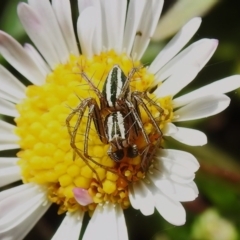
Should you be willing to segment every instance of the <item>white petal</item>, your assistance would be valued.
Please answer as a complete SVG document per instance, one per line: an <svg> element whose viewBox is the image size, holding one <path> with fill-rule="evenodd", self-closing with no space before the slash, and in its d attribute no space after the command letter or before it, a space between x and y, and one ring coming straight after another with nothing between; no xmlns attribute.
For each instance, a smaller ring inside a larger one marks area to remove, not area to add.
<svg viewBox="0 0 240 240"><path fill-rule="evenodd" d="M6 99L13 102L17 103L22 99L25 97L25 86L17 79L7 70L1 65L0 66L0 82L1 88L0 92L6 93ZM4 96L3 97L4 99Z"/></svg>
<svg viewBox="0 0 240 240"><path fill-rule="evenodd" d="M230 100L230 98L225 95L221 94L223 95L213 95L197 99L179 109L179 110L175 111L174 114L177 118L173 120L176 122L192 120L206 117L214 115L222 111L229 106Z"/></svg>
<svg viewBox="0 0 240 240"><path fill-rule="evenodd" d="M0 133L1 131L0 138L0 151L3 150L10 149L14 149L19 148L19 144L18 146L17 142L19 139L13 132L15 126L12 125L8 123L1 120L0 121Z"/></svg>
<svg viewBox="0 0 240 240"><path fill-rule="evenodd" d="M28 191L28 189L32 189L34 187L33 184L22 184L22 185L8 189L0 192L0 202L7 198L18 194L19 193L26 191ZM17 199L16 200L17 202Z"/></svg>
<svg viewBox="0 0 240 240"><path fill-rule="evenodd" d="M67 213L65 217L57 231L54 235L51 240L62 240L64 239L77 240L79 239L80 231L82 226L83 216L84 216L83 212L77 211L74 213Z"/></svg>
<svg viewBox="0 0 240 240"><path fill-rule="evenodd" d="M24 48L25 50L32 59L36 64L43 75L46 77L51 71L49 67L46 63L42 57L34 47L30 44L24 44Z"/></svg>
<svg viewBox="0 0 240 240"><path fill-rule="evenodd" d="M102 1L86 0L78 0L78 6L80 15L86 8L90 7L94 7L94 18L92 19L95 23L95 27L93 39L94 39L93 44L93 53L96 54L100 54L104 46L106 50L107 38L107 34L102 34L103 31L106 30L103 26L104 23L102 15L103 14L101 8Z"/></svg>
<svg viewBox="0 0 240 240"><path fill-rule="evenodd" d="M0 158L0 186L4 186L13 182L17 181L21 179L20 170L19 166L17 164L18 158Z"/></svg>
<svg viewBox="0 0 240 240"><path fill-rule="evenodd" d="M9 190L1 192L0 195L1 202L0 203L1 214L0 219L0 238L3 239L13 240L18 239L23 239L26 235L41 217L46 211L49 207L50 203L46 202L46 193L39 188L34 186L30 184L25 184L27 185L24 189L22 186L13 188L9 191ZM11 191L11 195L8 194ZM5 195L5 198L1 197ZM4 192L8 192L7 194Z"/></svg>
<svg viewBox="0 0 240 240"><path fill-rule="evenodd" d="M162 9L164 0L149 0L147 5L146 5L144 10L142 16L138 29L139 34L136 35L135 38L132 51L132 55L135 60L140 59L144 53L156 28Z"/></svg>
<svg viewBox="0 0 240 240"><path fill-rule="evenodd" d="M158 211L162 216L162 217L170 223L177 226L182 225L186 222L186 213L183 207L178 201L174 201L174 200L166 196L162 193L160 191L156 191L155 193L154 191L155 204L156 208Z"/></svg>
<svg viewBox="0 0 240 240"><path fill-rule="evenodd" d="M165 175L170 179L176 182L181 183L188 183L192 181L195 177L195 176L194 172L184 166L181 165L176 162L168 161L169 160L162 157L161 160L161 166L163 167ZM160 169L161 171L163 170L161 169Z"/></svg>
<svg viewBox="0 0 240 240"><path fill-rule="evenodd" d="M81 14L83 10L87 8L87 7L94 6L94 2L97 2L93 0L78 0L78 6L79 14Z"/></svg>
<svg viewBox="0 0 240 240"><path fill-rule="evenodd" d="M105 24L105 29L103 33L103 34L106 33L107 38L107 42L105 46L108 50L113 49L118 53L120 52L122 45L123 37L123 33L124 29L126 12L127 2L126 0L110 0L112 1L106 0L102 0L101 3L102 10L103 24Z"/></svg>
<svg viewBox="0 0 240 240"><path fill-rule="evenodd" d="M68 59L69 57L69 53L65 41L53 10L49 0L40 0L42 1L37 0L28 0L29 5L35 10L36 14L41 20L42 25L48 34L46 35L51 42L56 51L61 63L65 63Z"/></svg>
<svg viewBox="0 0 240 240"><path fill-rule="evenodd" d="M38 85L42 84L44 81L44 77L41 73L36 65L29 56L24 50L23 48L17 41L7 34L1 31L0 32L0 52L7 61L18 71L30 81L35 84Z"/></svg>
<svg viewBox="0 0 240 240"><path fill-rule="evenodd" d="M195 171L191 171L193 170L189 168L184 165L181 164L181 162L173 161L171 159L163 157L161 157L161 161L162 165L163 166L166 171L167 169L168 174L181 176L187 178L191 178L194 172Z"/></svg>
<svg viewBox="0 0 240 240"><path fill-rule="evenodd" d="M20 159L16 158L4 157L0 157L0 169L4 167L8 167L17 166L17 161Z"/></svg>
<svg viewBox="0 0 240 240"><path fill-rule="evenodd" d="M130 186L129 189L129 199L131 203L131 205L134 209L139 210L140 206L140 203L138 199L135 195L135 190L138 191L138 185L134 186L136 187Z"/></svg>
<svg viewBox="0 0 240 240"><path fill-rule="evenodd" d="M158 97L173 96L179 92L195 78L199 71L199 67L197 66L192 66L188 65L187 68L183 68L178 71L172 75L157 88L154 92L154 94Z"/></svg>
<svg viewBox="0 0 240 240"><path fill-rule="evenodd" d="M13 131L15 127L15 126L4 121L0 120L0 125L1 133L4 133L2 132L6 133L13 132Z"/></svg>
<svg viewBox="0 0 240 240"><path fill-rule="evenodd" d="M21 22L28 35L30 38L34 43L49 65L53 70L55 68L57 64L61 62L57 52L55 48L54 49L54 45L48 37L48 33L43 22L43 18L41 18L33 8L28 5L24 3L20 3L18 6L18 14Z"/></svg>
<svg viewBox="0 0 240 240"><path fill-rule="evenodd" d="M74 29L73 30L72 15L71 10L70 1L62 0L53 0L52 3L55 14L62 32L62 34L66 42L68 48L68 52L74 54L78 56L80 54L79 53L75 36Z"/></svg>
<svg viewBox="0 0 240 240"><path fill-rule="evenodd" d="M187 152L173 149L162 149L158 151L156 155L159 157L157 157L158 161L161 161L162 156L163 157L169 161L177 162L178 163L192 171L195 172L199 169L199 163L195 157L191 154Z"/></svg>
<svg viewBox="0 0 240 240"><path fill-rule="evenodd" d="M124 215L123 212L123 211L120 206L116 206L117 223L118 237L117 239L120 240L128 240L128 235L127 228Z"/></svg>
<svg viewBox="0 0 240 240"><path fill-rule="evenodd" d="M135 207L141 211L143 215L147 216L148 215L152 215L154 212L154 200L152 194L149 190L146 184L142 181L138 181L138 182L132 185L132 189L130 191L130 195L133 195L130 197L130 201L132 205L135 209ZM135 204L137 201L137 205ZM132 201L133 199L133 203Z"/></svg>
<svg viewBox="0 0 240 240"><path fill-rule="evenodd" d="M182 127L178 127L178 131L174 134L171 135L171 137L180 142L191 146L202 146L206 144L207 143L207 139L206 135L202 132L194 129L184 128Z"/></svg>
<svg viewBox="0 0 240 240"><path fill-rule="evenodd" d="M11 183L15 182L21 179L20 167L18 166L11 166L13 167L8 167L0 168L0 187L4 186Z"/></svg>
<svg viewBox="0 0 240 240"><path fill-rule="evenodd" d="M117 228L121 225L122 221L118 221L117 219L119 218L119 214L122 214L122 210L116 208L120 208L118 205L114 206L114 205L110 203L108 204L103 205L105 206L98 205L94 212L92 217L88 225L83 237L83 240L101 239L108 240L124 240L128 238L119 238L122 236L128 237L126 233L121 235L118 233L122 230ZM122 231L126 231L126 227L122 229L124 230Z"/></svg>
<svg viewBox="0 0 240 240"><path fill-rule="evenodd" d="M0 114L6 115L9 116L15 117L19 116L19 114L17 110L16 109L15 104L14 104L10 102L0 98Z"/></svg>
<svg viewBox="0 0 240 240"><path fill-rule="evenodd" d="M123 43L123 48L122 46L123 52L124 50L129 57L133 46L134 39L137 32L137 29L142 16L143 11L148 1L146 0L132 0L129 2L127 14L126 23L124 34Z"/></svg>
<svg viewBox="0 0 240 240"><path fill-rule="evenodd" d="M182 28L175 36L164 48L158 55L151 64L149 68L149 71L154 74L160 70L163 66L183 48L192 37L198 29L201 23L201 18L194 18L189 21L189 22L185 24Z"/></svg>
<svg viewBox="0 0 240 240"><path fill-rule="evenodd" d="M102 31L103 31L102 24L103 26L102 17L102 13L100 5L101 4L100 1L93 1L93 6L95 7L96 11L95 19L96 23L96 29L95 27L94 37L93 48L94 54L100 54L103 48L104 44L102 43L106 36L103 36Z"/></svg>
<svg viewBox="0 0 240 240"><path fill-rule="evenodd" d="M162 129L164 136L170 136L178 131L177 127L172 123L167 123L164 127L163 131Z"/></svg>
<svg viewBox="0 0 240 240"><path fill-rule="evenodd" d="M88 7L81 13L79 18L78 19L77 25L78 35L81 47L82 53L88 57L90 57L89 58L93 56L93 49L94 33L96 26L96 22L94 17L97 13L95 8L93 7Z"/></svg>
<svg viewBox="0 0 240 240"><path fill-rule="evenodd" d="M179 70L181 72L182 69L188 69L188 66L192 67L193 66L198 67L199 71L202 69L211 57L217 48L218 42L216 39L202 39L192 44L181 52L163 67L156 75L156 80L158 80L163 81L174 73L176 74Z"/></svg>
<svg viewBox="0 0 240 240"><path fill-rule="evenodd" d="M214 94L220 94L229 92L234 90L240 87L240 75L235 75L220 80L213 83L207 85L189 93L174 99L174 107L179 107L189 103L200 97L205 97Z"/></svg>
<svg viewBox="0 0 240 240"><path fill-rule="evenodd" d="M174 182L174 181L167 179L156 179L152 178L152 181L158 189L164 193L165 195L174 200L182 202L191 201L195 200L198 195L196 184L193 182L183 184Z"/></svg>

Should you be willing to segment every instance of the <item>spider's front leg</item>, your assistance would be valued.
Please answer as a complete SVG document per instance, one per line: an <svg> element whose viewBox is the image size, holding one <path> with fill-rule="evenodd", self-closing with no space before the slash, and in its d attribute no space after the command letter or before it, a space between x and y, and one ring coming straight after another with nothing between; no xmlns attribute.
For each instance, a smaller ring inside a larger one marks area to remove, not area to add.
<svg viewBox="0 0 240 240"><path fill-rule="evenodd" d="M88 114L87 119L88 117L86 128L86 132L84 136L84 151L83 155L82 153L79 149L76 144L76 139L79 128L81 127L82 119L87 108L89 108L89 113L94 112L95 112L94 123L100 139L104 141L104 137L105 135L101 133L102 131L102 127L97 128L99 127L97 120L98 118L101 122L100 114L98 106L95 99L93 98L87 98L82 101L69 115L66 120L66 123L70 137L70 144L75 153L78 155L95 174L98 181L101 185L101 183L100 179L95 169L90 165L88 161L91 161L97 165L101 165L90 157L89 158L88 151L88 142L90 127L91 121L93 118L93 114ZM71 122L73 118L77 114L78 116L73 128L71 126Z"/></svg>

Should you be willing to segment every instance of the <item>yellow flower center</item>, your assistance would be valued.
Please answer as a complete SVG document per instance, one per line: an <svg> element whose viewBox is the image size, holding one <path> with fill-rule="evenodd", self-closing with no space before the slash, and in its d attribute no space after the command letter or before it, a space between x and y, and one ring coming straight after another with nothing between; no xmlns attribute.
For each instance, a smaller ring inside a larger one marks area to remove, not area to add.
<svg viewBox="0 0 240 240"><path fill-rule="evenodd" d="M49 199L60 205L59 213L80 209L92 212L98 203L111 202L120 204L124 209L129 206L128 185L145 177L145 172L141 165L141 155L135 158L125 157L118 164L108 156L109 145L102 142L93 122L87 127L89 115L88 107L84 112L80 123L78 123L80 113L78 107L83 100L90 97L95 98L100 109L99 99L93 90L82 76L82 71L101 92L107 75L114 65L118 64L126 75L135 67L140 67L130 80L130 87L131 91L147 92L154 79L154 75L150 74L139 62L133 62L124 54L118 55L113 51L108 51L89 59L84 56L70 56L68 63L58 65L52 73L47 76L45 84L41 86L27 86L26 99L16 106L20 114L15 120L17 126L15 132L20 138L21 150L18 154L22 176L24 183L31 182L47 186ZM170 97L156 99L153 94L147 93L148 97L161 107L161 112L149 103L145 103L154 119L157 119L160 129L173 118L172 101ZM147 113L140 106L140 116L146 133L153 144L159 136ZM82 207L76 200L73 192L73 188L81 188L86 190L93 200L91 204ZM146 143L140 135L134 142L140 150L146 148ZM74 140L75 150L71 146L73 130L77 133ZM81 158L86 150L89 158ZM86 138L86 130L90 131ZM104 121L103 118L97 121Z"/></svg>

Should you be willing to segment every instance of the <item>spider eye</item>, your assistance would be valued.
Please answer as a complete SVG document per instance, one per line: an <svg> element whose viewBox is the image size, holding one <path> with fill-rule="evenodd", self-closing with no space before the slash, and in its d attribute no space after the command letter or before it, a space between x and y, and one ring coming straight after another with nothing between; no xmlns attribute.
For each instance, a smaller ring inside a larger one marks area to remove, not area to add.
<svg viewBox="0 0 240 240"><path fill-rule="evenodd" d="M118 162L122 160L124 156L124 150L123 149L120 149L116 150L116 151L109 154L112 160L115 160L113 161Z"/></svg>
<svg viewBox="0 0 240 240"><path fill-rule="evenodd" d="M128 147L127 152L127 157L132 158L134 158L138 156L138 150L137 145L133 145L133 146Z"/></svg>

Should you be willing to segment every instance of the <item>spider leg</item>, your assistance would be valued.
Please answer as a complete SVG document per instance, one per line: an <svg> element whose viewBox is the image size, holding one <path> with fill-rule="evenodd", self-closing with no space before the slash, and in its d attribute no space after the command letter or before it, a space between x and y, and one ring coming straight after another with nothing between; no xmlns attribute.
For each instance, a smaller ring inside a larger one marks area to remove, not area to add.
<svg viewBox="0 0 240 240"><path fill-rule="evenodd" d="M147 96L147 92L140 92L137 91L133 92L134 97L136 94L138 97L139 98L144 99L146 100L148 104L153 106L157 109L160 114L160 117L162 113L163 115L164 111L162 107L161 109L161 106L160 106L153 100ZM160 124L160 120L156 120L154 117L154 119L158 126ZM146 103L145 105L147 106Z"/></svg>
<svg viewBox="0 0 240 240"><path fill-rule="evenodd" d="M124 97L129 90L129 85L130 81L133 77L136 72L138 71L139 67L133 67L129 73L125 82L123 86L119 95L118 100L120 103L123 99L123 101L125 100Z"/></svg>
<svg viewBox="0 0 240 240"><path fill-rule="evenodd" d="M81 71L83 72L80 73L82 77L88 84L95 93L99 99L101 104L101 106L105 108L107 105L106 99L104 97L101 91L96 87L92 81L92 79L87 76L85 72Z"/></svg>
<svg viewBox="0 0 240 240"><path fill-rule="evenodd" d="M137 124L139 129L141 132L146 143L145 149L144 150L141 154L143 159L141 163L143 169L146 170L146 167L144 167L145 162L147 157L148 157L148 153L152 144L143 126L142 120L141 119L138 113L138 112L132 102L131 102L127 100L126 99L126 103L129 109L132 113L133 117L135 120Z"/></svg>
<svg viewBox="0 0 240 240"><path fill-rule="evenodd" d="M86 99L85 99L70 113L66 120L66 123L71 140L70 139L70 144L74 151L74 154L77 154L95 174L98 181L101 185L101 183L100 179L95 169L89 164L88 160L92 161L93 160L89 159L82 154L76 145L76 139L77 133L83 117L85 111L87 107L91 106L92 98L88 98ZM78 112L78 117L74 127L72 131L71 129L70 122L72 119ZM87 134L86 137L87 138L88 138Z"/></svg>
<svg viewBox="0 0 240 240"><path fill-rule="evenodd" d="M159 124L154 118L146 105L142 99L145 99L150 105L154 105L160 113L160 114L163 113L163 109L159 106L152 100L145 94L147 93L140 92L134 91L136 92L132 92L132 98L139 104L135 105L137 106L137 109L140 104L148 116L158 135L156 142L152 151L150 155L147 154L148 159L152 159L157 149L160 145L161 141L163 135L161 129L159 128ZM143 160L143 165L145 164L144 162L146 159ZM153 145L152 142L151 145Z"/></svg>
<svg viewBox="0 0 240 240"><path fill-rule="evenodd" d="M106 170L111 172L117 174L116 171L115 171L110 168L99 163L92 158L88 153L88 138L92 120L94 121L94 124L99 137L102 142L106 144L108 143L107 138L105 133L103 124L101 120L101 117L100 110L95 99L92 98L90 103L89 101L89 109L87 122L86 127L85 137L84 146L84 156L95 164L102 168L106 169Z"/></svg>

